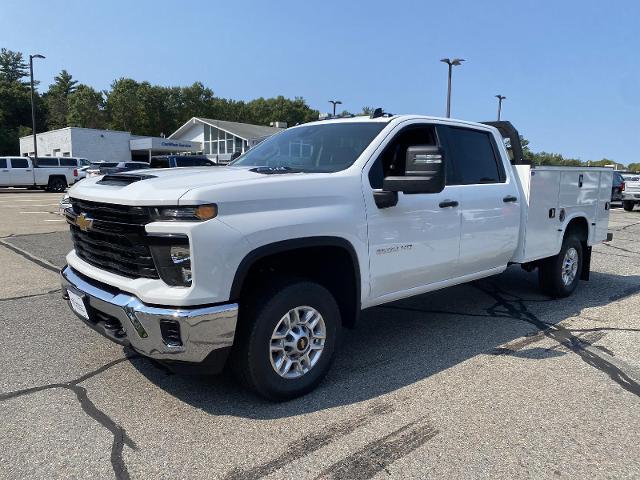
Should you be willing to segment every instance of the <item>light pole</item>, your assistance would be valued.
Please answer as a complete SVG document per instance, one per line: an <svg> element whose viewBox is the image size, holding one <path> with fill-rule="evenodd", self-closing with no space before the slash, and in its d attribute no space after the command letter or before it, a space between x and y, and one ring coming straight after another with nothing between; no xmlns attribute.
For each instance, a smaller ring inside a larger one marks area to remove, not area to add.
<svg viewBox="0 0 640 480"><path fill-rule="evenodd" d="M451 92L452 82L452 67L461 65L464 59L458 58L454 58L452 61L448 58L444 58L439 61L448 64L448 82L447 105L447 110L446 117L450 119Z"/></svg>
<svg viewBox="0 0 640 480"><path fill-rule="evenodd" d="M500 121L501 117L501 111L502 101L506 99L507 97L500 94L494 96L497 98L498 98L498 107L497 120Z"/></svg>
<svg viewBox="0 0 640 480"><path fill-rule="evenodd" d="M342 104L343 103L339 100L329 100L329 103L333 104L333 117L337 116L336 115L336 105Z"/></svg>
<svg viewBox="0 0 640 480"><path fill-rule="evenodd" d="M29 55L30 72L31 100L32 125L32 129L34 148L34 162L37 161L37 150L36 127L35 111L34 98L34 86L33 63L34 58L44 59L45 57L39 54Z"/></svg>

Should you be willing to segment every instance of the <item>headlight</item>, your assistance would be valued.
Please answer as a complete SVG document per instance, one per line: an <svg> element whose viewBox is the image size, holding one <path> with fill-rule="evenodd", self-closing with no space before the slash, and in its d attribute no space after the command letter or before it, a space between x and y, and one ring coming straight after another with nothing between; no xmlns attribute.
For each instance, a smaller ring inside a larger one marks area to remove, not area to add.
<svg viewBox="0 0 640 480"><path fill-rule="evenodd" d="M153 237L149 237L149 245L153 259L161 279L170 286L177 286L188 287L192 285L191 255L189 241L187 237L182 235L168 235L170 236Z"/></svg>
<svg viewBox="0 0 640 480"><path fill-rule="evenodd" d="M178 207L154 207L150 208L151 216L154 221L201 221L209 220L217 216L217 205L213 204L204 204L206 205Z"/></svg>

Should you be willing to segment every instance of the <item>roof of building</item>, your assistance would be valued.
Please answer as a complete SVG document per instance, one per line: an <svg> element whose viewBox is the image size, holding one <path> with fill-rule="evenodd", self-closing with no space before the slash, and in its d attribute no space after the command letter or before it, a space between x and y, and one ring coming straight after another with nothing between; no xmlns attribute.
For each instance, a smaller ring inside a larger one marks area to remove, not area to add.
<svg viewBox="0 0 640 480"><path fill-rule="evenodd" d="M193 117L168 137L173 138L177 137L185 130L197 122L208 124L246 140L272 135L282 130L279 128L235 122L210 119L199 117Z"/></svg>

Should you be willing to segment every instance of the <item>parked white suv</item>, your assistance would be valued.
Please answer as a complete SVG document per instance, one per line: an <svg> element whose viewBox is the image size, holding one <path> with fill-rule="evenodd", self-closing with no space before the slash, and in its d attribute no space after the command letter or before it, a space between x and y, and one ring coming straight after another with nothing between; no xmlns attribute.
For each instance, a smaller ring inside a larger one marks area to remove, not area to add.
<svg viewBox="0 0 640 480"><path fill-rule="evenodd" d="M143 171L87 179L70 190L71 207L65 211L75 245L62 272L63 292L75 314L109 338L174 367L191 365L215 374L228 362L245 384L266 397L279 400L294 397L313 389L328 371L343 328L353 328L362 309L503 272L513 262L538 271L542 288L553 297L570 295L581 279L588 279L591 246L607 239L612 178L610 169L545 167L536 168L523 164L518 133L508 122L485 124L419 116L388 116L378 113L371 118L358 117L310 123L285 130L257 145L229 166ZM507 151L499 128L510 141L511 154Z"/></svg>

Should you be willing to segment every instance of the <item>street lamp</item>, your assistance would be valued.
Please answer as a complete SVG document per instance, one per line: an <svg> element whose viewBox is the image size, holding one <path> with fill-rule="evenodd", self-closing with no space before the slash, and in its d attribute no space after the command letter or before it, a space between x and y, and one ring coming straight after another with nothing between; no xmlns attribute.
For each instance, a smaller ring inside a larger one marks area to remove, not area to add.
<svg viewBox="0 0 640 480"><path fill-rule="evenodd" d="M31 97L32 128L33 139L34 147L34 162L37 161L37 151L36 128L35 110L34 99L34 87L33 64L33 58L44 59L45 56L38 54L34 55L29 55L30 73Z"/></svg>
<svg viewBox="0 0 640 480"><path fill-rule="evenodd" d="M501 111L502 101L508 97L504 96L503 96L499 94L494 96L497 98L498 98L498 107L497 120L500 121L501 117Z"/></svg>
<svg viewBox="0 0 640 480"><path fill-rule="evenodd" d="M452 74L452 67L461 65L465 60L460 58L454 58L452 61L448 58L444 58L439 61L448 64L448 82L447 105L447 110L446 117L449 118L450 116L451 94Z"/></svg>
<svg viewBox="0 0 640 480"><path fill-rule="evenodd" d="M336 105L342 104L343 103L339 100L329 100L329 103L333 104L333 115L335 118L336 114Z"/></svg>

